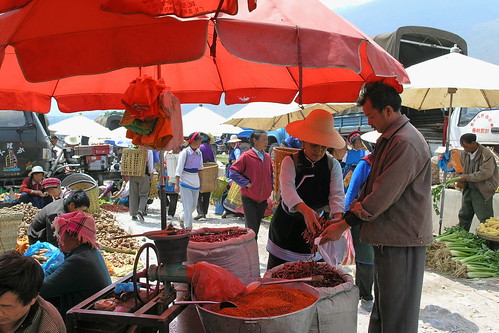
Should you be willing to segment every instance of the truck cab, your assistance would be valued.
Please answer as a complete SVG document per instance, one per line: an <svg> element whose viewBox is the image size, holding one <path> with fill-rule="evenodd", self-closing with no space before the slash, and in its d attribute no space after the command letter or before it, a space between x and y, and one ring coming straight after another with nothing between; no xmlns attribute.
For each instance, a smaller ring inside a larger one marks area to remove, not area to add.
<svg viewBox="0 0 499 333"><path fill-rule="evenodd" d="M32 167L37 165L42 166L44 170L48 170L52 161L51 146L44 124L46 125L46 121L43 115L27 111L5 110L0 110L0 186L4 187L14 185L19 185L25 177L27 177Z"/></svg>
<svg viewBox="0 0 499 333"><path fill-rule="evenodd" d="M450 119L450 140L449 145L456 147L460 147L460 137L466 133L474 133L477 137L477 141L483 145L493 147L496 153L499 153L499 107L490 109L486 108L458 108L453 109Z"/></svg>

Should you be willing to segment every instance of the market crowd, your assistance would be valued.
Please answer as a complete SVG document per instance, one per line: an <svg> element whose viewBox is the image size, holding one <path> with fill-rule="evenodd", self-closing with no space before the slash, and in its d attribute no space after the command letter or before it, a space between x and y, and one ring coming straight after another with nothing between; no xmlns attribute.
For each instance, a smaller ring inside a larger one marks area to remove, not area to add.
<svg viewBox="0 0 499 333"><path fill-rule="evenodd" d="M266 249L269 253L267 270L289 261L322 259L302 235L306 231L318 237L320 245L330 241L337 241L347 233L351 234L355 248L356 284L359 288L361 307L371 312L369 332L417 332L424 271L426 246L432 242L431 152L423 136L400 111L401 101L399 88L378 80L364 86L357 101L377 135L372 140L363 140L362 133L356 131L349 134L345 140L334 128L334 118L328 111L316 109L304 119L293 122L285 128L291 138L286 142L289 147L298 148L280 160L280 169L274 172L272 158L266 151L269 140L265 131L255 130L249 138L250 148L243 152L240 139L233 135L228 142L231 146L226 173L227 183L214 209L223 217L233 213L244 216L245 224L257 237L263 216L272 215ZM65 332L63 320L68 309L111 283L95 237L95 220L84 211L91 205L85 191L65 192L56 178L44 178L46 172L35 165L21 188L21 202L30 202L42 209L31 224L28 233L30 244L41 241L55 245L67 256L61 266L51 274L44 277L40 267L30 258L11 253L0 256L0 332L36 332L35 327L43 327L48 332ZM206 219L210 202L210 191L201 191L207 163L216 163L212 147L213 139L209 133L195 132L187 137L185 147L175 147L176 162L173 166L165 163L165 177L169 218L175 216L177 201L181 196L183 208L182 227L192 228L193 221ZM497 168L490 153L476 141L476 136L468 134L460 138L464 151L461 158L464 170L458 185L464 189L462 206L459 216L460 225L469 230L472 216L476 214L480 220L493 216L491 199L499 180ZM108 190L115 200L122 200L128 196L131 219L144 221L152 177L159 159L149 150L143 175L124 178L120 189ZM241 196L241 203L226 202L231 188L237 185ZM272 194L276 181L279 185L278 197ZM13 310L1 313L5 306Z"/></svg>

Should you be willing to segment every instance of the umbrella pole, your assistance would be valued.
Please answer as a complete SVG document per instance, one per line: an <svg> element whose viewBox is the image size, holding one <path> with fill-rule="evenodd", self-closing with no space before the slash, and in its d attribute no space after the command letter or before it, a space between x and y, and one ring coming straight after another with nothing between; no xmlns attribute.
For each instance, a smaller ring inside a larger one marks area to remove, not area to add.
<svg viewBox="0 0 499 333"><path fill-rule="evenodd" d="M159 187L160 206L161 224L161 229L163 230L167 228L167 215L165 202L166 202L165 180L164 171L165 173L164 160L164 151L161 150L159 153L160 153L160 164Z"/></svg>
<svg viewBox="0 0 499 333"><path fill-rule="evenodd" d="M448 88L448 92L450 95L450 103L448 119L447 127L446 132L446 143L445 148L446 146L445 153L447 153L448 152L450 147L449 143L450 137L450 127L449 123L451 118L452 113L453 97L454 93L456 93L457 89L458 88ZM443 178L443 187L441 196L439 224L439 229L438 234L441 235L442 229L443 220L444 212L444 205L445 197L446 183L447 173L448 172L444 171Z"/></svg>

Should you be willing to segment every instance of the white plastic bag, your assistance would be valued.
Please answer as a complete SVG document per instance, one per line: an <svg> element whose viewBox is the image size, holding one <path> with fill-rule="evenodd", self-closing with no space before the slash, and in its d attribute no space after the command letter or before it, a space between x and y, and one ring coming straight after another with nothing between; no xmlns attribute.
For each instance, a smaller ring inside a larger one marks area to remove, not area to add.
<svg viewBox="0 0 499 333"><path fill-rule="evenodd" d="M341 264L342 265L351 265L355 263L355 252L353 244L353 241L350 230L346 230L342 235L339 240L335 241L331 241L321 244L320 243L321 237L316 238L314 242L317 246L318 250L325 262L334 267L336 267Z"/></svg>

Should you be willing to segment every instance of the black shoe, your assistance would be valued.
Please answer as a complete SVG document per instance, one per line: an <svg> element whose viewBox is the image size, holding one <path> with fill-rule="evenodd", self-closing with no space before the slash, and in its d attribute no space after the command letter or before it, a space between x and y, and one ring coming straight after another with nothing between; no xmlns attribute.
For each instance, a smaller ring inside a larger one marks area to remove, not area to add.
<svg viewBox="0 0 499 333"><path fill-rule="evenodd" d="M142 222L144 222L144 217L142 212L138 212L137 215L138 220Z"/></svg>
<svg viewBox="0 0 499 333"><path fill-rule="evenodd" d="M137 221L138 220L137 216L132 216L132 220Z"/></svg>
<svg viewBox="0 0 499 333"><path fill-rule="evenodd" d="M206 215L204 214L201 214L197 215L195 218L194 216L194 220L200 220L202 218L206 218Z"/></svg>

